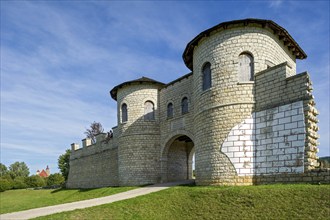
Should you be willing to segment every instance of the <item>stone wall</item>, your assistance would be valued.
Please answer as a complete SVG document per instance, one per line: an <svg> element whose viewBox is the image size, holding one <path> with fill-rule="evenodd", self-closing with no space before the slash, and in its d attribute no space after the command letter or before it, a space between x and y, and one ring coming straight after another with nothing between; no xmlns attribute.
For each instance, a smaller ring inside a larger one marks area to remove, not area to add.
<svg viewBox="0 0 330 220"><path fill-rule="evenodd" d="M118 140L119 144L118 151L118 159L119 185L140 185L160 182L160 131L159 118L160 112L158 94L159 87L160 86L148 83L133 83L118 90L117 96L118 110L118 127L119 135ZM152 101L154 105L154 120L145 120L144 105L146 101ZM127 122L122 122L121 115L121 106L123 103L127 103L128 118Z"/></svg>
<svg viewBox="0 0 330 220"><path fill-rule="evenodd" d="M159 94L160 100L160 121L162 122L160 125L161 136L161 140L162 146L165 146L168 139L172 137L177 131L181 131L183 130L187 132L194 133L193 117L194 113L194 100L192 94L192 74L188 74L173 82L168 84L165 88L161 89ZM188 113L182 114L181 109L181 102L184 97L188 97ZM167 117L167 106L169 103L173 103L173 117Z"/></svg>
<svg viewBox="0 0 330 220"><path fill-rule="evenodd" d="M189 178L191 175L191 161L189 161L188 155L192 147L192 146L187 147L174 139L182 136L186 136L194 140L194 126L193 122L194 110L194 102L192 94L192 73L189 73L170 83L160 90L160 118L161 122L160 125L161 163L161 181L166 182L172 180L181 180L185 178ZM182 100L184 97L188 97L188 113L182 113ZM173 117L167 117L167 106L169 103L173 103Z"/></svg>
<svg viewBox="0 0 330 220"><path fill-rule="evenodd" d="M244 175L254 175L255 171L255 155L256 157L255 148L255 114L252 116L247 118L241 123L233 127L224 141L220 149L220 151L226 155L229 159L235 168L237 175L241 176Z"/></svg>
<svg viewBox="0 0 330 220"><path fill-rule="evenodd" d="M255 91L256 111L260 111L266 109L276 106L282 105L295 102L301 100L308 100L313 99L311 92L311 84L307 72L295 75L291 75L292 68L288 65L287 61L283 63L265 70L255 74Z"/></svg>
<svg viewBox="0 0 330 220"><path fill-rule="evenodd" d="M322 184L329 184L330 182L330 169L315 169L311 170L307 171L309 172L301 173L284 173L276 175L263 175L255 176L253 179L253 184L256 185L264 184L285 183L301 183Z"/></svg>
<svg viewBox="0 0 330 220"><path fill-rule="evenodd" d="M265 175L249 176L234 176L225 180L225 181L221 180L213 181L211 185L235 186L251 185L274 184L278 183L285 184L301 183L320 184L330 184L330 169L314 169L304 173L282 173L274 175L268 175L270 174Z"/></svg>
<svg viewBox="0 0 330 220"><path fill-rule="evenodd" d="M276 174L281 173L299 173L304 172L304 162L305 140L306 135L305 128L303 106L303 101L299 101L294 103L280 106L257 112L232 129L222 146L221 151L226 154L235 167L238 176L247 175Z"/></svg>
<svg viewBox="0 0 330 220"><path fill-rule="evenodd" d="M135 135L123 136L120 139L120 145L118 151L118 160L119 184L122 186L129 186L151 184L160 182L160 159L159 134L142 134L144 135L133 134Z"/></svg>
<svg viewBox="0 0 330 220"><path fill-rule="evenodd" d="M70 170L67 182L67 188L92 188L108 186L118 186L118 148L115 144L115 139L111 139L108 143L101 142L104 138L104 134L102 134L97 137L98 141L94 144L86 146L80 149L72 150L70 158ZM74 147L77 147L76 143Z"/></svg>
<svg viewBox="0 0 330 220"><path fill-rule="evenodd" d="M183 141L175 140L172 144L172 145L168 152L167 160L168 164L167 169L167 181L177 181L181 180L192 179L191 178L188 171L189 167L189 153L192 149L193 145L191 142L187 143Z"/></svg>
<svg viewBox="0 0 330 220"><path fill-rule="evenodd" d="M291 76L288 64L284 63L255 74L255 78L256 112L231 129L220 150L227 155L234 167L238 176L265 175L269 175L274 176L284 174L307 173L312 170L317 166L316 158L317 146L317 121L316 117L317 113L311 92L312 90L310 81L307 73Z"/></svg>
<svg viewBox="0 0 330 220"><path fill-rule="evenodd" d="M294 103L288 104L257 112L255 118L256 122L255 157L256 158L255 165L255 175L264 174L291 173L300 173L304 172L304 162L305 140L306 133L305 128L303 108L303 101L299 101Z"/></svg>
<svg viewBox="0 0 330 220"><path fill-rule="evenodd" d="M293 75L295 71L295 58L292 54L276 36L269 29L256 25L245 26L241 25L235 26L226 29L217 30L204 37L195 48L193 54L193 98L195 102L194 127L196 139L196 180L197 184L207 185L213 182L223 181L237 174L234 167L226 155L222 153L219 149L233 127L239 124L245 119L249 117L255 110L255 86L253 82L238 82L239 56L241 53L246 52L252 55L254 60L254 72L260 72L268 67L267 62L276 65L287 61L292 67L289 73ZM204 92L202 89L202 67L207 62L211 63L212 81L212 87Z"/></svg>
<svg viewBox="0 0 330 220"><path fill-rule="evenodd" d="M318 113L315 107L314 98L312 94L312 84L309 76L306 72L291 76L290 72L292 68L286 63L284 63L259 73L255 74L256 106L256 111L260 111L266 109L299 101L302 101L304 119L305 135L304 141L305 146L304 155L304 164L305 170L311 170L318 166L316 153L318 152L317 144L318 145L317 139L319 137L317 133L318 129L317 123L318 121L316 117ZM295 126L297 118L302 116L297 116L291 119L292 124L286 126ZM295 111L287 114L295 114L296 109ZM302 122L300 122L299 127L302 127ZM281 129L280 125L278 129Z"/></svg>

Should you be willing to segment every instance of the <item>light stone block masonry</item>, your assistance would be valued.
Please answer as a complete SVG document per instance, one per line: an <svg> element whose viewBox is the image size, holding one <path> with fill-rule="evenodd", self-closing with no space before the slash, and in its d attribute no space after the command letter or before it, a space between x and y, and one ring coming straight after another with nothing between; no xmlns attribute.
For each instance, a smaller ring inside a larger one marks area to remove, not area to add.
<svg viewBox="0 0 330 220"><path fill-rule="evenodd" d="M257 112L232 129L223 143L220 150L228 157L236 169L237 175L241 176L248 175L273 174L284 173L304 173L304 165L305 139L306 135L305 128L303 106L303 101L297 102Z"/></svg>
<svg viewBox="0 0 330 220"><path fill-rule="evenodd" d="M87 188L107 186L141 185L195 178L196 185L246 185L279 182L329 182L329 172L315 171L318 166L317 157L318 133L317 116L310 78L307 72L296 74L296 59L305 59L307 55L285 29L272 21L259 19L245 19L235 21L223 22L201 33L188 43L183 54L184 62L191 72L167 84L144 77L117 85L110 92L111 97L117 102L117 126L113 128L113 137L109 139L103 133L96 138L96 143L92 144L89 139L84 139L82 148L73 143L70 161L70 170L67 184L67 188Z"/></svg>

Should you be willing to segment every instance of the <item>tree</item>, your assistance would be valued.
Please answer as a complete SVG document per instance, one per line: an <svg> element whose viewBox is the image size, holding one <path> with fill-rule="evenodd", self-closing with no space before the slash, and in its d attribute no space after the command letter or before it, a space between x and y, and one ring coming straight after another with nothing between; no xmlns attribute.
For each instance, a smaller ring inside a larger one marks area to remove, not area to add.
<svg viewBox="0 0 330 220"><path fill-rule="evenodd" d="M0 192L2 192L6 190L9 190L13 188L13 184L12 180L11 180L0 178Z"/></svg>
<svg viewBox="0 0 330 220"><path fill-rule="evenodd" d="M67 149L65 153L59 156L58 161L58 167L60 170L65 180L65 182L68 178L69 170L70 170L70 166L69 161L70 163L70 158L71 150Z"/></svg>
<svg viewBox="0 0 330 220"><path fill-rule="evenodd" d="M99 133L103 133L104 130L101 124L101 123L93 121L95 122L91 123L90 128L86 129L86 132L85 133L87 138L91 138L93 144L96 143L96 135L101 134Z"/></svg>
<svg viewBox="0 0 330 220"><path fill-rule="evenodd" d="M23 189L28 187L26 183L25 184L25 180L27 177L18 176L13 180L12 187L14 189Z"/></svg>
<svg viewBox="0 0 330 220"><path fill-rule="evenodd" d="M12 164L11 164L9 168L9 173L13 180L14 179L18 177L28 177L30 172L29 173L29 168L27 166L24 162L16 162Z"/></svg>
<svg viewBox="0 0 330 220"><path fill-rule="evenodd" d="M4 164L0 163L0 177L1 177L7 174L8 170L6 166Z"/></svg>
<svg viewBox="0 0 330 220"><path fill-rule="evenodd" d="M45 179L41 177L38 175L34 175L30 176L24 179L26 180L24 181L28 188L29 187L43 187L47 184L46 183Z"/></svg>
<svg viewBox="0 0 330 220"><path fill-rule="evenodd" d="M62 174L58 173L53 173L55 174L51 174L47 179L47 186L49 186L60 185L64 183L65 179Z"/></svg>

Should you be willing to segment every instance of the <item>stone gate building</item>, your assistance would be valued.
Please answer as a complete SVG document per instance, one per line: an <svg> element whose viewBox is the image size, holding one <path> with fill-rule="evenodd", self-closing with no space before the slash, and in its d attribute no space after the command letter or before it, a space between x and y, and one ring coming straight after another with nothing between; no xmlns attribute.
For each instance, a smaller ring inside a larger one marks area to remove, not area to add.
<svg viewBox="0 0 330 220"><path fill-rule="evenodd" d="M318 137L317 112L312 94L312 84L307 72L296 74L296 59L305 59L307 55L285 29L271 20L245 19L221 23L201 33L188 43L183 53L184 63L192 72L166 84L144 77L117 85L110 92L112 98L117 101L118 125L113 128L113 137L105 142L106 134L101 134L96 137L96 143L92 144L90 139L84 139L82 149L76 144L72 144L72 153L70 159L70 171L67 183L68 188L88 188L92 187L138 185L180 180L193 178L192 169L192 159L195 154L195 180L197 185L229 185L258 184L272 182L302 182L329 181L329 173L321 171L313 172L317 166L317 141Z"/></svg>

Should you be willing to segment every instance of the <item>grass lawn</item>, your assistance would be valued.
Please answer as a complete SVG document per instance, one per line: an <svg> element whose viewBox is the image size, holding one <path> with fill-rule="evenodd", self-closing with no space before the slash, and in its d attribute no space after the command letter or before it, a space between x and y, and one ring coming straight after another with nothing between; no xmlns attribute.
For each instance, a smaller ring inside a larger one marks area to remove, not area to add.
<svg viewBox="0 0 330 220"><path fill-rule="evenodd" d="M229 219L311 219L329 219L330 213L330 185L308 185L298 184L296 185L273 185L238 187L201 187L197 186L193 187L185 186L174 187L169 189L132 199L85 209L61 213L38 218L36 219L125 219Z"/></svg>
<svg viewBox="0 0 330 220"><path fill-rule="evenodd" d="M137 187L106 187L108 188L90 189L81 190L73 189L68 189L46 190L33 190L29 189L13 190L6 191L0 193L0 214L19 211L35 208L48 206L71 202L76 201L89 199L106 196L129 190L136 188Z"/></svg>

